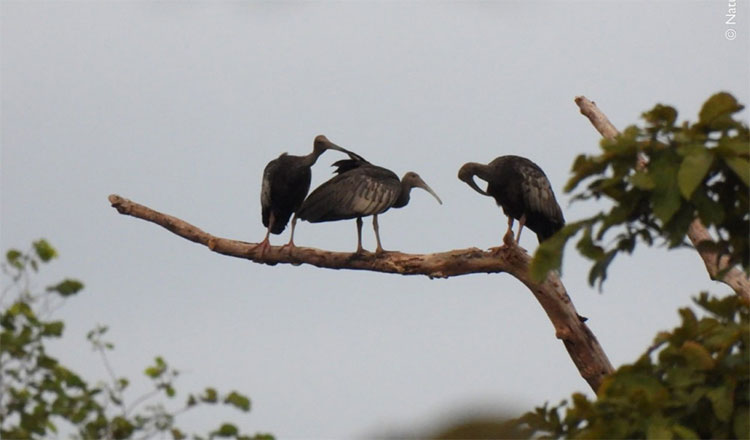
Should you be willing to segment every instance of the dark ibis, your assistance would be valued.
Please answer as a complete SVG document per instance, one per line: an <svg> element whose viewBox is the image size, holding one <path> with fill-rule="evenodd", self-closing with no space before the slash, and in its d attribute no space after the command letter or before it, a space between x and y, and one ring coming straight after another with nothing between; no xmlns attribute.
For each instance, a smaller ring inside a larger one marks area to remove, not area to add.
<svg viewBox="0 0 750 440"><path fill-rule="evenodd" d="M263 241L257 245L261 247L261 255L270 245L269 234L282 234L292 215L298 210L309 191L311 180L311 168L326 150L331 149L343 152L359 160L363 160L361 157L331 142L324 135L318 135L314 140L313 152L305 156L295 156L284 153L268 163L263 172L261 195L262 219L263 225L267 227L267 232ZM286 246L294 247L293 236L296 218L292 223L290 240Z"/></svg>
<svg viewBox="0 0 750 440"><path fill-rule="evenodd" d="M519 220L520 226L515 241L519 242L524 225L536 233L539 242L544 241L564 226L564 219L548 179L542 169L530 160L519 156L508 155L496 158L487 165L472 162L464 164L459 170L458 177L476 191L484 195L493 197L508 217L508 230L503 238L506 243L513 240L513 228L514 219ZM475 176L487 182L487 191L480 189L474 180Z"/></svg>
<svg viewBox="0 0 750 440"><path fill-rule="evenodd" d="M422 188L435 197L441 205L442 201L416 172L407 172L400 181L396 174L389 170L358 159L345 159L335 163L337 175L322 184L313 191L302 204L296 215L299 219L314 223L351 219L356 218L358 239L357 254L362 253L362 217L373 215L373 227L377 244L376 253L384 252L379 235L378 216L391 208L401 208L409 203L411 189L415 187Z"/></svg>

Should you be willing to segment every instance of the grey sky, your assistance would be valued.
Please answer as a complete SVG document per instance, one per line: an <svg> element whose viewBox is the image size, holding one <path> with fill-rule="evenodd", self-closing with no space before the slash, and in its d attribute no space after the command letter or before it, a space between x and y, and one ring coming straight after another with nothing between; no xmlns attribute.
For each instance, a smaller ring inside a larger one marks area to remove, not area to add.
<svg viewBox="0 0 750 440"><path fill-rule="evenodd" d="M739 0L735 41L725 39L727 3L719 1L630 2L287 2L283 3L83 2L1 2L2 251L47 236L63 257L46 270L39 285L67 276L83 279L87 289L59 312L67 322L66 337L55 349L63 360L90 377L106 377L102 364L84 343L84 334L97 323L107 323L116 348L111 359L119 375L136 378L157 353L184 371L177 388L196 391L209 384L246 391L254 401L252 413L233 417L248 431L270 431L283 438L317 437L346 438L415 430L450 421L449 415L507 407L522 410L587 389L534 297L509 275L475 275L443 280L287 266L267 267L214 254L151 224L115 213L106 200L112 192L184 219L213 234L248 241L263 239L259 201L262 167L280 153L307 154L317 133L399 173L416 170L445 202L441 207L425 192L415 192L408 207L383 214L380 225L384 248L418 253L498 245L507 221L491 199L481 197L456 178L457 169L466 161L487 162L502 154L519 154L534 160L547 172L569 221L601 208L593 204L568 205L562 190L572 161L579 153L597 151L598 135L572 102L580 93L595 101L619 129L638 121L639 114L659 102L676 106L682 119L695 120L702 101L722 89L749 103L748 1ZM603 296L586 285L588 265L569 248L562 279L614 365L636 359L658 331L677 324L676 310L702 289L723 294L727 289L708 280L699 258L690 251L643 250L614 262ZM296 244L346 251L357 247L354 221L297 225ZM313 169L313 187L327 179L338 153L328 151ZM208 428L211 412L185 420L187 426ZM370 221L365 221L364 246L375 248ZM521 244L532 252L537 239L526 231ZM273 245L287 241L287 234L272 237ZM138 379L130 398L146 386Z"/></svg>

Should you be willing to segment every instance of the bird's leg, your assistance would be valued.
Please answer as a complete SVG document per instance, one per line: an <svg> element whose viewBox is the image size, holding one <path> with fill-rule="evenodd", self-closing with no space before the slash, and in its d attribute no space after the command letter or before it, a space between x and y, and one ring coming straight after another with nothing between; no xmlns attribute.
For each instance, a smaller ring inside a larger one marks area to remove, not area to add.
<svg viewBox="0 0 750 440"><path fill-rule="evenodd" d="M269 239L272 222L269 222L269 227L267 228L267 232L263 241L262 241L255 246L251 248L251 252L253 252L257 249L260 248L260 255L262 258L264 254L270 247L270 243Z"/></svg>
<svg viewBox="0 0 750 440"><path fill-rule="evenodd" d="M524 213L521 218L519 220L520 227L516 237L516 243L520 243L520 239L521 233L525 224L526 220L526 217Z"/></svg>
<svg viewBox="0 0 750 440"><path fill-rule="evenodd" d="M359 254L363 252L362 241L361 243L362 233L362 228L363 222L361 217L357 217L356 221L357 227L358 240L358 244L356 253Z"/></svg>
<svg viewBox="0 0 750 440"><path fill-rule="evenodd" d="M262 258L264 254L270 247L270 243L269 238L271 230L274 224L275 218L272 211L269 216L269 220L266 234L264 240L256 245L257 246L252 247L250 251L253 252L260 247L260 255Z"/></svg>
<svg viewBox="0 0 750 440"><path fill-rule="evenodd" d="M376 249L376 253L383 253L384 249L382 248L379 236L379 226L377 218L377 214L376 213L373 217L373 227L375 234L377 245Z"/></svg>
<svg viewBox="0 0 750 440"><path fill-rule="evenodd" d="M513 218L509 216L508 219L508 228L504 236L503 237L503 243L506 245L513 245L513 234L512 227L514 222Z"/></svg>
<svg viewBox="0 0 750 440"><path fill-rule="evenodd" d="M281 249L283 250L287 247L290 253L294 250L295 246L293 240L295 228L296 226L297 218L296 214L292 217L291 228L290 239L287 244L283 245Z"/></svg>

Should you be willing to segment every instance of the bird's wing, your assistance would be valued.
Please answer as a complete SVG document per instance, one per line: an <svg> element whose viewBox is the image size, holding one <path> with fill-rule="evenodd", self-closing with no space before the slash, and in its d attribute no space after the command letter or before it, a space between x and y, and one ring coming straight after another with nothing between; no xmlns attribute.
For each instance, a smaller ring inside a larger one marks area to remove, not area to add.
<svg viewBox="0 0 750 440"><path fill-rule="evenodd" d="M274 174L278 172L279 164L279 159L276 159L269 162L266 166L263 173L260 198L261 200L261 216L263 225L267 227L269 226L270 216L270 212L272 201L272 183Z"/></svg>
<svg viewBox="0 0 750 440"><path fill-rule="evenodd" d="M342 174L353 169L360 167L367 164L367 162L351 159L343 159L335 162L331 165L338 168L333 172L336 174Z"/></svg>
<svg viewBox="0 0 750 440"><path fill-rule="evenodd" d="M322 184L309 195L298 212L298 218L312 222L332 221L367 216L380 213L390 208L398 197L400 190L400 183L397 178L393 179L378 179L373 176L360 172L347 172L339 175Z"/></svg>
<svg viewBox="0 0 750 440"><path fill-rule="evenodd" d="M562 214L559 206L555 198L554 193L546 176L538 167L527 166L521 174L523 179L522 184L524 201L530 211L543 214L548 217L553 218L562 218Z"/></svg>
<svg viewBox="0 0 750 440"><path fill-rule="evenodd" d="M271 191L272 193L271 183L273 179L274 174L278 171L280 163L280 157L269 162L264 169L262 180L261 193L261 206L264 208L268 208L271 204Z"/></svg>

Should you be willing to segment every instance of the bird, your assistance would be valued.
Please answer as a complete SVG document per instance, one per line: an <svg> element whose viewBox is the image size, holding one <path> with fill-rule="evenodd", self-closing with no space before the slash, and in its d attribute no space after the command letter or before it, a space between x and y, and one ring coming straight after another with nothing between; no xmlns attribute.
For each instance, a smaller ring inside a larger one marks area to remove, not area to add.
<svg viewBox="0 0 750 440"><path fill-rule="evenodd" d="M313 223L352 219L356 217L358 241L356 254L361 254L364 250L362 246L362 217L373 215L373 227L377 244L376 253L384 253L379 234L378 216L391 208L402 208L410 202L410 190L416 187L424 189L442 203L438 196L416 172L406 172L401 180L393 171L356 158L339 160L332 165L337 167L335 176L318 187L306 198L296 215L300 219Z"/></svg>
<svg viewBox="0 0 750 440"><path fill-rule="evenodd" d="M298 210L309 191L311 182L311 168L325 151L329 149L340 151L345 153L353 159L365 161L362 157L333 143L325 135L319 135L314 138L313 150L310 154L303 156L296 156L283 153L277 158L269 162L266 166L263 173L261 191L261 204L262 222L267 228L265 239L252 249L261 248L261 255L270 247L269 234L282 234L292 215ZM294 248L293 239L296 217L292 222L290 240L284 247Z"/></svg>
<svg viewBox="0 0 750 440"><path fill-rule="evenodd" d="M508 229L503 239L505 243L513 242L513 220L519 220L520 226L515 240L518 244L524 225L535 232L540 243L549 238L564 226L565 222L561 209L557 202L549 181L542 169L528 158L512 155L498 157L486 165L473 162L466 163L459 169L458 178L463 181L480 194L493 197L508 218ZM487 182L487 191L480 189L474 180L475 176Z"/></svg>

